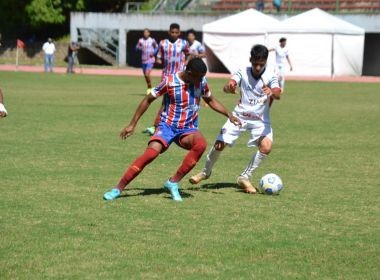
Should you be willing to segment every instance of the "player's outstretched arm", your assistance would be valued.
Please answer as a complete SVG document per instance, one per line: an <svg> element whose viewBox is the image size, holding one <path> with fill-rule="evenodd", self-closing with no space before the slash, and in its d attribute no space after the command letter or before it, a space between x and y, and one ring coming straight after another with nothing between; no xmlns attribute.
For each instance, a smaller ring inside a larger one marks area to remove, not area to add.
<svg viewBox="0 0 380 280"><path fill-rule="evenodd" d="M229 118L230 121L236 125L241 126L241 123L239 119L231 114L224 106L223 104L219 102L216 98L211 95L210 97L205 97L203 98L208 105L215 111L220 113Z"/></svg>
<svg viewBox="0 0 380 280"><path fill-rule="evenodd" d="M135 128L139 119L145 112L149 107L152 102L156 99L153 95L149 94L143 99L137 108L135 113L132 119L129 124L125 128L124 127L120 133L120 138L125 139L133 134Z"/></svg>

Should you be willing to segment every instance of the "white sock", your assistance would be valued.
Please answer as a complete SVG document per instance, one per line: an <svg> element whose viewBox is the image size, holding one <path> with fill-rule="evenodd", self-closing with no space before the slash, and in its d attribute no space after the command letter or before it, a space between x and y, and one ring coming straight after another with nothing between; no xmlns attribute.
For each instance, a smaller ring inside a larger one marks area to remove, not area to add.
<svg viewBox="0 0 380 280"><path fill-rule="evenodd" d="M240 175L241 176L248 178L250 178L251 177L253 172L257 169L262 162L267 156L267 154L262 153L259 151L257 151L254 155L249 163L245 169Z"/></svg>
<svg viewBox="0 0 380 280"><path fill-rule="evenodd" d="M207 175L205 176L209 176L211 175L212 169L214 165L218 159L221 152L221 151L216 150L214 146L213 146L209 152L206 157L206 161L205 166L203 170L203 172Z"/></svg>

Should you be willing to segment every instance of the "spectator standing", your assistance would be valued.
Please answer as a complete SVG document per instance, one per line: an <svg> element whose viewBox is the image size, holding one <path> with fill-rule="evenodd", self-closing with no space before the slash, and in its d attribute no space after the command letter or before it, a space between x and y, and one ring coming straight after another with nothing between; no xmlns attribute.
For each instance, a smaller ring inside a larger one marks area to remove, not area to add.
<svg viewBox="0 0 380 280"><path fill-rule="evenodd" d="M44 53L44 68L45 72L53 72L54 58L54 54L56 49L54 44L51 38L48 38L48 41L44 43L42 49Z"/></svg>
<svg viewBox="0 0 380 280"><path fill-rule="evenodd" d="M75 73L74 70L75 58L77 57L77 53L80 48L79 44L75 42L71 42L68 47L68 56L67 54L68 60L67 73Z"/></svg>

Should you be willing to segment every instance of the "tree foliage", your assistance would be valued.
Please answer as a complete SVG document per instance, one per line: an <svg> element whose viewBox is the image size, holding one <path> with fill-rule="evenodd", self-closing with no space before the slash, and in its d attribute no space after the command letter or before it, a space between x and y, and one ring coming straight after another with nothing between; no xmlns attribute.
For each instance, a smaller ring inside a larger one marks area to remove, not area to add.
<svg viewBox="0 0 380 280"><path fill-rule="evenodd" d="M16 0L0 0L0 33L3 33L3 37L12 38L23 36L27 36L24 34L33 34L37 36L41 33L64 33L69 33L70 11L77 11L100 12L121 12L126 0Z"/></svg>

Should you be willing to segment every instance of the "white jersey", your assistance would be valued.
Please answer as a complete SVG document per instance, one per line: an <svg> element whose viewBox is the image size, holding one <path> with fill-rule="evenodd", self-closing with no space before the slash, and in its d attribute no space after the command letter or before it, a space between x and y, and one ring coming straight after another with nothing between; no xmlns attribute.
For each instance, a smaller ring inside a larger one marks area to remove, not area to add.
<svg viewBox="0 0 380 280"><path fill-rule="evenodd" d="M205 52L205 48L204 47L199 41L195 40L194 41L191 45L189 49L189 53L195 55L199 55L197 54L203 53Z"/></svg>
<svg viewBox="0 0 380 280"><path fill-rule="evenodd" d="M285 64L285 60L288 56L288 48L286 47L282 48L281 46L277 46L275 49L276 59L276 64L279 65L283 66Z"/></svg>
<svg viewBox="0 0 380 280"><path fill-rule="evenodd" d="M265 123L270 124L269 108L270 106L270 98L264 93L262 88L265 85L272 89L280 87L278 81L277 75L276 75L269 71L264 71L259 79L254 79L252 72L252 67L247 67L246 69L237 71L231 78L231 79L235 80L240 88L240 100L238 105L234 108L234 112L238 117L243 119L247 121L261 121Z"/></svg>

